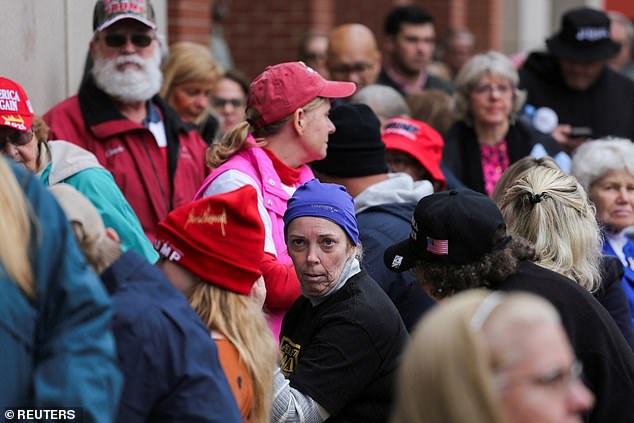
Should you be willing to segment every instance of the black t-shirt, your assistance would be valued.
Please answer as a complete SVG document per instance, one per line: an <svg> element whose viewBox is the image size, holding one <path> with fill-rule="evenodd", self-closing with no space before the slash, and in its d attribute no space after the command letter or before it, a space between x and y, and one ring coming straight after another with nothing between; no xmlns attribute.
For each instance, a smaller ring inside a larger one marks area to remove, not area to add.
<svg viewBox="0 0 634 423"><path fill-rule="evenodd" d="M284 318L280 338L280 347L282 358L282 370L289 380L292 387L309 396L326 409L331 416L328 422L386 422L389 416L399 358L408 336L398 312L391 301L380 287L364 270L349 279L344 286L319 305L314 306L303 296L295 302Z"/></svg>

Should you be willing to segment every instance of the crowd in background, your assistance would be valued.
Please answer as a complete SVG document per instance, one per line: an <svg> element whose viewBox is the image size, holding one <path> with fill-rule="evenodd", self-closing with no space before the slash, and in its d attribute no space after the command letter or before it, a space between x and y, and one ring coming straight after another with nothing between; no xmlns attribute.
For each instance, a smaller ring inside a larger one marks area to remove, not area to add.
<svg viewBox="0 0 634 423"><path fill-rule="evenodd" d="M0 371L9 383L0 384L0 406L18 409L76 408L85 422L287 422L500 423L634 423L634 239L634 93L631 22L621 14L583 7L567 11L543 50L509 56L497 51L479 52L477 41L468 28L455 28L440 38L431 15L418 5L397 6L384 17L384 45L363 23L345 23L324 34L310 31L300 43L297 61L272 63L251 81L237 69L223 67L208 47L186 41L164 46L150 0L97 0L84 76L77 93L45 111L35 111L19 81L0 77L0 231Z"/></svg>

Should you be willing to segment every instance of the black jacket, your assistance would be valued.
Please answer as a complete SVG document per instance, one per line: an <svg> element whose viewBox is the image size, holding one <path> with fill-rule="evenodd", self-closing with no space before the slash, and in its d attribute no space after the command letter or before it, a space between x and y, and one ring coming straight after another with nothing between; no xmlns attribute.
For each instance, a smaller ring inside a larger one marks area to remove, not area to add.
<svg viewBox="0 0 634 423"><path fill-rule="evenodd" d="M532 53L528 58L520 71L520 87L527 90L528 95L526 103L538 107L546 106L551 108L557 113L560 123L593 128L592 138L596 138L610 135L634 139L634 82L615 72L605 66L597 81L587 89L583 91L573 90L567 87L562 76L557 59L552 55L545 53Z"/></svg>
<svg viewBox="0 0 634 423"><path fill-rule="evenodd" d="M481 159L480 146L474 129L463 122L456 122L445 135L445 144L443 152L443 161L456 177L470 189L484 193L484 180ZM553 157L561 152L561 148L553 138L548 135L540 133L521 121L517 121L510 126L505 138L507 142L509 158L509 164L513 163L528 155L536 144L541 144L549 155Z"/></svg>
<svg viewBox="0 0 634 423"><path fill-rule="evenodd" d="M589 389L594 393L596 401L587 421L594 423L634 423L634 359L634 355L622 334L609 314L586 290L568 278L527 261L519 262L518 270L497 288L506 291L524 291L538 295L550 301L560 314L562 322L577 357L583 364L583 378Z"/></svg>
<svg viewBox="0 0 634 423"><path fill-rule="evenodd" d="M411 230L411 219L417 203L390 203L371 207L357 214L357 218L361 241L364 253L363 266L374 280L376 280L393 302L399 312L408 331L412 330L422 315L435 304L434 300L425 293L412 272L395 273L388 269L383 262L383 257L385 249L395 243L407 238Z"/></svg>

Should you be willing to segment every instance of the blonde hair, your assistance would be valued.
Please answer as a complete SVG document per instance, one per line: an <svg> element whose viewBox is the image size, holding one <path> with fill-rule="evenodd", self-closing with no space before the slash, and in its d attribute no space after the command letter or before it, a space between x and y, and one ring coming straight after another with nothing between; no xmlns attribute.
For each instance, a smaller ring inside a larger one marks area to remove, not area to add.
<svg viewBox="0 0 634 423"><path fill-rule="evenodd" d="M89 234L90 230L87 231L83 224L77 221L70 221L75 238L86 259L95 272L99 275L111 266L121 255L121 249L119 243L104 235L99 237L95 242L93 235Z"/></svg>
<svg viewBox="0 0 634 423"><path fill-rule="evenodd" d="M209 330L216 330L226 337L238 351L241 360L247 368L253 383L253 397L254 401L252 410L253 422L260 423L269 422L272 402L272 390L273 370L275 366L277 355L277 347L262 311L251 297L238 294L199 280L195 287L188 294L188 298L192 306Z"/></svg>
<svg viewBox="0 0 634 423"><path fill-rule="evenodd" d="M501 396L498 373L503 365L507 365L522 357L522 351L509 338L521 328L545 322L559 322L559 317L551 304L531 294L520 293L502 294L479 289L461 292L440 304L427 314L417 326L405 351L399 373L396 399L392 423L502 423ZM482 324L475 327L473 323L477 314ZM494 302L490 303L491 295L500 297Z"/></svg>
<svg viewBox="0 0 634 423"><path fill-rule="evenodd" d="M591 293L597 290L600 284L601 235L595 216L594 207L589 201L586 193L574 177L567 175L560 170L538 166L531 169L507 189L500 206L501 211L510 233L524 238L533 243L539 254L536 263L551 270L569 277Z"/></svg>
<svg viewBox="0 0 634 423"><path fill-rule="evenodd" d="M2 204L2 216L0 220L0 262L8 275L24 293L29 299L34 300L36 293L33 273L29 258L29 254L32 230L31 210L21 187L6 160L0 158L0 178L2 182L0 186L0 204Z"/></svg>
<svg viewBox="0 0 634 423"><path fill-rule="evenodd" d="M219 64L216 63L208 48L202 45L191 42L178 42L170 46L168 58L161 67L163 75L163 80L160 92L161 96L168 101L174 87L189 82L199 82L213 84L220 79L223 71ZM199 115L195 121L198 125L203 122L210 110L205 110Z"/></svg>
<svg viewBox="0 0 634 423"><path fill-rule="evenodd" d="M32 129L35 135L37 142L37 155L35 164L36 168L36 173L42 170L52 159L50 148L48 145L48 140L49 128L45 121L40 116L34 115L33 120Z"/></svg>
<svg viewBox="0 0 634 423"><path fill-rule="evenodd" d="M561 169L551 157L547 156L539 158L535 158L531 156L527 156L512 164L506 169L496 184L490 198L500 207L504 196L508 187L512 185L528 170L538 166L542 166L554 169Z"/></svg>
<svg viewBox="0 0 634 423"><path fill-rule="evenodd" d="M261 147L266 145L265 137L279 133L286 123L291 119L292 114L276 122L260 127L255 127L254 124L259 120L260 116L258 112L253 107L247 107L246 112L246 120L238 124L226 133L222 139L217 143L211 145L206 152L206 162L208 167L215 169L240 151L245 148L247 136L251 132L258 141L257 146ZM325 102L330 100L321 97L317 97L302 107L306 113L317 108Z"/></svg>

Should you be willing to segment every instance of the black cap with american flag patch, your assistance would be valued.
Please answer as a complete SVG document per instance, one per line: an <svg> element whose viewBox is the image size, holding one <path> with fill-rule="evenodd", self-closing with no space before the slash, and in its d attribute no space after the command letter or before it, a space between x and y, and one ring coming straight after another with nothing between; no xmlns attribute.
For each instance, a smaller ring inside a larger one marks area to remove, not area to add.
<svg viewBox="0 0 634 423"><path fill-rule="evenodd" d="M474 262L496 249L497 245L495 241L497 230L505 228L505 223L498 208L491 199L483 194L467 189L440 192L424 197L419 201L412 217L410 238L393 245L386 250L384 256L385 265L392 271L401 272L412 268L420 259L458 265Z"/></svg>

